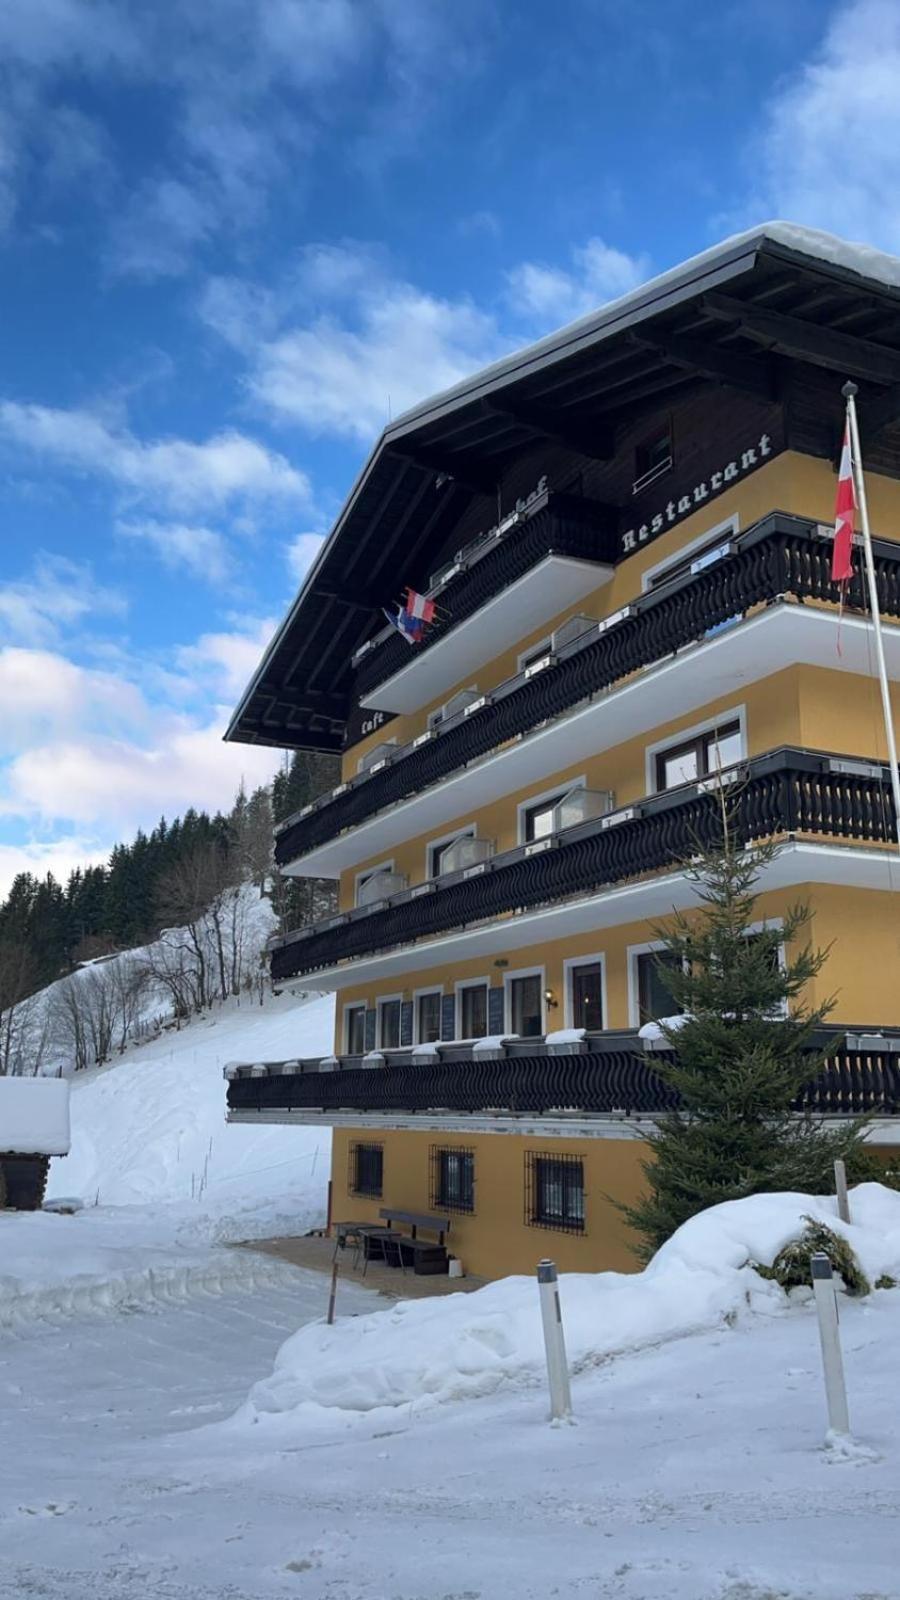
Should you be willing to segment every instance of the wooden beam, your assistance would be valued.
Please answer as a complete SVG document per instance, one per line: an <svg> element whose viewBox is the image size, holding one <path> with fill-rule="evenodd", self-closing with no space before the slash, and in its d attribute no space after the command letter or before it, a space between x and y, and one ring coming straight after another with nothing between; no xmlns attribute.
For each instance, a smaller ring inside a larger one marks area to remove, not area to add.
<svg viewBox="0 0 900 1600"><path fill-rule="evenodd" d="M717 319L735 323L749 336L782 353L844 375L890 385L900 382L900 352L850 335L819 327L792 316L759 308L727 296L712 292L703 296L701 304L708 313Z"/></svg>
<svg viewBox="0 0 900 1600"><path fill-rule="evenodd" d="M278 684L266 679L259 685L257 693L264 697L270 697L280 704L296 709L305 709L311 714L331 716L335 720L343 720L346 715L347 703L344 697L319 690L311 690L295 686Z"/></svg>
<svg viewBox="0 0 900 1600"><path fill-rule="evenodd" d="M875 398L868 400L861 400L859 406L859 427L863 446L876 437L887 427L900 419L900 383L884 391Z"/></svg>
<svg viewBox="0 0 900 1600"><path fill-rule="evenodd" d="M632 342L639 347L657 351L670 363L727 386L771 401L776 397L775 375L768 360L711 344L704 340L676 334L656 333L649 331L631 333Z"/></svg>
<svg viewBox="0 0 900 1600"><path fill-rule="evenodd" d="M525 401L512 401L500 403L484 402L489 413L508 419L537 436L558 444L589 459L608 462L615 453L614 432L605 421L593 427L589 418L577 418L569 412L549 410Z"/></svg>
<svg viewBox="0 0 900 1600"><path fill-rule="evenodd" d="M483 476L468 464L454 463L452 457L444 456L439 450L428 450L418 446L406 446L398 442L387 447L388 453L401 458L430 473L444 476L473 493L489 497L496 497L497 478Z"/></svg>

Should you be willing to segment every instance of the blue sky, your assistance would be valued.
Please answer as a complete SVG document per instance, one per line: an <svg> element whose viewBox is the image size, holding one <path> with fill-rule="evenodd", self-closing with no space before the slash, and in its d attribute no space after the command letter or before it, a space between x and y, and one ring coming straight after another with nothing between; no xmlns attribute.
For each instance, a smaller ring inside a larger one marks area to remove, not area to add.
<svg viewBox="0 0 900 1600"><path fill-rule="evenodd" d="M224 722L383 422L420 397L762 217L785 216L900 251L900 9L895 0L719 0L282 0L6 0L0 11L0 301L4 309L0 401L0 892L20 867L64 875L75 862L103 858L116 839L190 805L227 804L240 779L262 781L276 757L220 743Z"/></svg>

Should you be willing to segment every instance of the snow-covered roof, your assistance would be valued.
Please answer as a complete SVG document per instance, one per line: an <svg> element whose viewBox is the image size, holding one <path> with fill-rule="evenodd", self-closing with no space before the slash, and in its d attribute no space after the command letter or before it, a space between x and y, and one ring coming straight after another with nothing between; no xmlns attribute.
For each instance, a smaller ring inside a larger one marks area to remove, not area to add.
<svg viewBox="0 0 900 1600"><path fill-rule="evenodd" d="M70 1145L69 1106L69 1085L68 1080L2 1076L0 1080L0 1153L55 1155L67 1155Z"/></svg>

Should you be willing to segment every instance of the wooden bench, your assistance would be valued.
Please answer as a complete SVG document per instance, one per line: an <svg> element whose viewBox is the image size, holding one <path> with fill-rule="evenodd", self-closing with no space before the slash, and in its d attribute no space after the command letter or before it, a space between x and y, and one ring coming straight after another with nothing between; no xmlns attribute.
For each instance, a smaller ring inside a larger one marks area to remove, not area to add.
<svg viewBox="0 0 900 1600"><path fill-rule="evenodd" d="M379 1216L385 1221L388 1235L394 1231L394 1223L409 1228L410 1233L396 1233L400 1266L411 1263L417 1275L447 1274L448 1268L448 1253L444 1242L451 1226L449 1217L441 1217L407 1211L391 1207L380 1208ZM432 1234L437 1234L437 1241L418 1238L420 1229Z"/></svg>

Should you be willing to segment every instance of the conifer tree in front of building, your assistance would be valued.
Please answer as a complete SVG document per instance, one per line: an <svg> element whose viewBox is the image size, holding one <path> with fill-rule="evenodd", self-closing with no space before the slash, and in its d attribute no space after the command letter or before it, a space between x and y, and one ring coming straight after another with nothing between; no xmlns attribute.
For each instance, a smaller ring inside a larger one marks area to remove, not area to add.
<svg viewBox="0 0 900 1600"><path fill-rule="evenodd" d="M804 1090L824 1068L827 1053L816 1049L815 1034L834 1009L833 997L809 1004L810 987L826 965L828 953L809 942L811 914L807 904L795 904L776 923L761 920L755 890L761 874L777 852L777 842L746 849L736 845L723 795L720 832L714 846L700 848L688 871L698 893L699 909L677 913L655 933L662 943L660 974L679 1014L659 1023L668 1050L650 1057L655 1072L678 1096L678 1108L662 1116L650 1137L644 1196L634 1206L621 1208L639 1237L638 1255L645 1261L689 1218L714 1204L768 1191L834 1192L834 1159L844 1158L851 1176L867 1175L872 1164L863 1147L864 1120L847 1121L834 1131L796 1108Z"/></svg>

